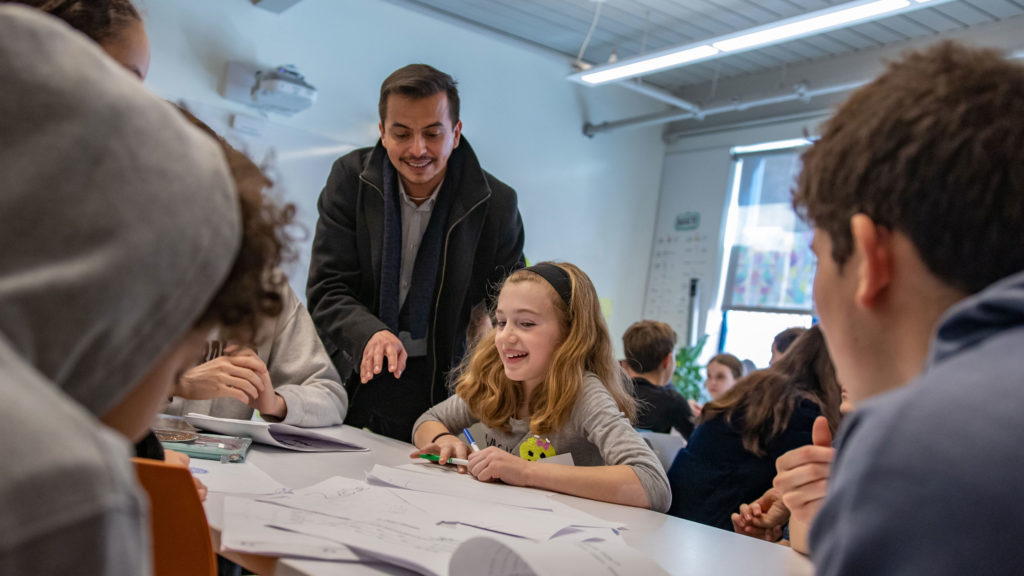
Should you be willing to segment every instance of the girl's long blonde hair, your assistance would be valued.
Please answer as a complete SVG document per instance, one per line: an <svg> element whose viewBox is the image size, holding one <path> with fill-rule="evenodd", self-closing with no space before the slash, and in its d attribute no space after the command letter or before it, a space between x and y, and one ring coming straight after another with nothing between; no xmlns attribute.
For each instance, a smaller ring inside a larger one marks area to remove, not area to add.
<svg viewBox="0 0 1024 576"><path fill-rule="evenodd" d="M548 434L558 430L568 421L582 388L584 372L589 370L598 377L615 400L619 408L631 421L635 421L636 409L630 383L615 358L609 332L605 323L596 291L589 277L574 264L549 262L569 274L572 290L568 307L546 279L528 269L517 270L506 279L502 286L524 282L535 282L545 286L558 316L564 337L553 356L548 374L529 400L530 427L533 434ZM507 429L508 421L516 416L524 392L521 385L507 377L495 341L496 329L492 329L476 343L460 365L455 383L455 393L467 403L472 413L489 427Z"/></svg>

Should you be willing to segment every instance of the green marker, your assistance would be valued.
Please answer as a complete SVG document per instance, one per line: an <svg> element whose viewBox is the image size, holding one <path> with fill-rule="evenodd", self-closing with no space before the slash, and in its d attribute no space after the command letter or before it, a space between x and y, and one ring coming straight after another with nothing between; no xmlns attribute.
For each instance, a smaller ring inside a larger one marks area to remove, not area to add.
<svg viewBox="0 0 1024 576"><path fill-rule="evenodd" d="M456 458L449 458L447 463L450 464L468 466L468 460L464 459ZM418 457L429 460L436 462L439 462L440 459L438 455L430 454L422 454Z"/></svg>

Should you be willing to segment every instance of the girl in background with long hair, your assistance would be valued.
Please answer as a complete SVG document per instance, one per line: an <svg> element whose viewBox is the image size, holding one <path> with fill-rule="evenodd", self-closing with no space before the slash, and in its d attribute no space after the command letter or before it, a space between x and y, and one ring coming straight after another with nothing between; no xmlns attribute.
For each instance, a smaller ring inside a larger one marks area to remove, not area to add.
<svg viewBox="0 0 1024 576"><path fill-rule="evenodd" d="M495 312L497 326L478 342L462 364L452 397L428 410L414 425L415 458L422 454L438 454L440 462L448 462L448 457L468 458L468 465L459 468L482 481L501 481L508 484L540 488L598 500L665 511L669 504L669 485L659 461L631 425L637 411L625 376L616 362L595 288L586 274L573 264L544 262L511 274L502 286ZM475 452L455 434L477 422L484 423L483 450ZM536 461L571 453L575 466Z"/></svg>
<svg viewBox="0 0 1024 576"><path fill-rule="evenodd" d="M768 369L755 372L745 377L719 399L704 406L700 424L692 434L688 445L679 452L669 471L673 500L669 514L732 531L731 514L743 503L753 501L770 488L776 472L775 460L789 450L811 443L813 422L818 415L825 416L832 431L838 426L841 391L819 327L814 326L796 340L787 352Z"/></svg>

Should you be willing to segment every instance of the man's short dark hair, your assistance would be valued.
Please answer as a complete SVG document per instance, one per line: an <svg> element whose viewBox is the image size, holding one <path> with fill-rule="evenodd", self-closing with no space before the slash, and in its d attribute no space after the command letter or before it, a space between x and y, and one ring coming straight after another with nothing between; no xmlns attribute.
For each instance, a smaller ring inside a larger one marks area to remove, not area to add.
<svg viewBox="0 0 1024 576"><path fill-rule="evenodd" d="M907 235L931 273L953 287L973 294L1000 279L1024 269L1024 243L1019 238L1024 225L1024 66L1009 61L995 51L942 42L922 51L911 53L894 63L876 80L855 92L825 125L821 137L803 156L803 167L792 201L799 214L831 237L833 259L841 267L854 251L849 218L863 212L878 225Z"/></svg>
<svg viewBox="0 0 1024 576"><path fill-rule="evenodd" d="M650 373L657 369L660 363L674 350L677 338L676 334L669 325L663 322L644 320L632 324L623 335L623 342L627 365L631 369L640 374Z"/></svg>
<svg viewBox="0 0 1024 576"><path fill-rule="evenodd" d="M380 122L385 123L387 102L388 98L392 93L415 99L420 99L429 97L440 92L445 92L447 96L449 114L453 128L459 121L459 97L456 81L449 75L425 64L410 64L393 72L383 83L381 87L379 105Z"/></svg>

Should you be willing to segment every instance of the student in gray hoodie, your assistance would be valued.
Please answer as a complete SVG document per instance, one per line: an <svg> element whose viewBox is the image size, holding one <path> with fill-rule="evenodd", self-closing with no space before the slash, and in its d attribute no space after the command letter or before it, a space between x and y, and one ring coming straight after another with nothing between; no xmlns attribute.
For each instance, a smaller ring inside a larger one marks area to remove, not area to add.
<svg viewBox="0 0 1024 576"><path fill-rule="evenodd" d="M824 127L822 137L806 153L793 204L815 227L813 247L819 261L813 290L823 330L841 382L858 408L842 423L834 452L825 438L786 463L792 481L784 500L795 517L814 517L809 548L819 575L909 574L1024 574L1024 522L1019 503L1024 485L1024 275L1024 137L1024 67L990 51L943 43L902 58L871 84L855 92Z"/></svg>
<svg viewBox="0 0 1024 576"><path fill-rule="evenodd" d="M0 574L58 574L147 575L151 570L147 505L131 469L131 442L143 435L178 375L191 364L213 324L235 326L242 335L281 309L276 287L266 275L280 251L249 235L264 213L260 190L232 183L233 172L217 144L187 124L176 109L150 95L126 70L105 56L97 45L53 18L23 7L0 5L0 177L0 457Z"/></svg>

